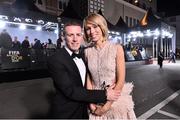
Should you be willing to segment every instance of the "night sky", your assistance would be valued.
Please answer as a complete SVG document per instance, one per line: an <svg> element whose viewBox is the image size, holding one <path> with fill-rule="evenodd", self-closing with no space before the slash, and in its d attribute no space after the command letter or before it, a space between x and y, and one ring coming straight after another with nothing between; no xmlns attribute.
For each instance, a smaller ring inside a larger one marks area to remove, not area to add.
<svg viewBox="0 0 180 120"><path fill-rule="evenodd" d="M180 15L180 0L157 0L157 8L158 12L165 12L165 16L169 16Z"/></svg>

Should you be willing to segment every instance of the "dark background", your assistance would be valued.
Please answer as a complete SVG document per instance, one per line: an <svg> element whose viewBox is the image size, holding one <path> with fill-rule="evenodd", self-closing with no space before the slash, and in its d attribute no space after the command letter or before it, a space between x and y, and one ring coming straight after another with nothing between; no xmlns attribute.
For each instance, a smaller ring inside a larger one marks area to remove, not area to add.
<svg viewBox="0 0 180 120"><path fill-rule="evenodd" d="M165 16L169 16L180 15L180 0L156 0L157 2L157 11L161 13L161 12L165 12L164 13ZM15 7L23 9L29 9L29 10L33 9L34 6L32 6L34 1L36 0L16 0L15 4L14 5Z"/></svg>
<svg viewBox="0 0 180 120"><path fill-rule="evenodd" d="M160 12L165 12L165 16L171 16L180 15L180 0L157 0L157 11Z"/></svg>

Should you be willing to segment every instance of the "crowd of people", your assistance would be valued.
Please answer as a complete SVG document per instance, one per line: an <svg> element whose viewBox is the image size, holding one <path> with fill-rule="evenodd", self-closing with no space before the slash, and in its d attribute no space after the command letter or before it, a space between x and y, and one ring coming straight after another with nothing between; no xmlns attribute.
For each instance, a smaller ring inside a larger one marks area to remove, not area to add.
<svg viewBox="0 0 180 120"><path fill-rule="evenodd" d="M147 60L151 57L147 54L147 52L145 48L142 44L132 44L130 41L129 43L123 46L123 47L125 54L125 60L128 61L138 61Z"/></svg>
<svg viewBox="0 0 180 120"><path fill-rule="evenodd" d="M40 39L34 38L34 41L32 42L31 43L28 36L25 36L24 40L21 42L19 41L17 36L14 36L14 38L11 37L9 33L8 33L6 29L4 29L0 34L0 47L7 48L11 48L18 49L22 48L23 49L29 48L40 49L53 49L60 48L61 46L62 41L63 43L62 39L60 42L60 38L57 40L57 44L54 44L50 38L47 40L48 41L44 43L39 40Z"/></svg>

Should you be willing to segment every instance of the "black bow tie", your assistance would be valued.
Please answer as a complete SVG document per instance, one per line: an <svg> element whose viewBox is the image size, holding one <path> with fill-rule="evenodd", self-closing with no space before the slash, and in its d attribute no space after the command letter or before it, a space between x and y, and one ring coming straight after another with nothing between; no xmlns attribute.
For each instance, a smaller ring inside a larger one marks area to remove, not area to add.
<svg viewBox="0 0 180 120"><path fill-rule="evenodd" d="M82 58L82 55L81 54L77 54L73 52L71 56L73 58L77 57L78 58Z"/></svg>

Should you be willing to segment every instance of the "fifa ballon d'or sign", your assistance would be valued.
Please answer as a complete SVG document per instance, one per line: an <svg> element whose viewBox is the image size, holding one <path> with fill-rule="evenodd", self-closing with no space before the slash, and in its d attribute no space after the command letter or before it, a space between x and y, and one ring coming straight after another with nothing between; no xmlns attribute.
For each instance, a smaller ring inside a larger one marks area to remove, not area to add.
<svg viewBox="0 0 180 120"><path fill-rule="evenodd" d="M30 55L28 50L16 49L3 49L5 48L1 49L1 68L2 70L13 69L20 69L29 68L31 62Z"/></svg>
<svg viewBox="0 0 180 120"><path fill-rule="evenodd" d="M15 62L20 62L23 58L20 54L20 52L18 51L8 51L7 57L11 57L11 61L14 63Z"/></svg>

